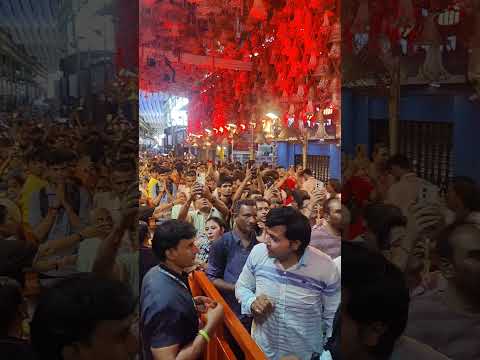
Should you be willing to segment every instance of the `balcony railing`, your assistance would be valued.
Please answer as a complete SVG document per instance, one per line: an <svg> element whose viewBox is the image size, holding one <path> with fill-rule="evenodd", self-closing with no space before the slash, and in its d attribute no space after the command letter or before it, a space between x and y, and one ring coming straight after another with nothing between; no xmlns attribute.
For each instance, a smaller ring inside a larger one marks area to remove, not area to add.
<svg viewBox="0 0 480 360"><path fill-rule="evenodd" d="M225 314L224 319L224 326L219 328L208 345L206 353L204 355L203 360L237 360L237 359L224 335L225 327L229 331L243 352L245 360L268 360L266 356L254 341L215 287L209 280L204 272L196 271L190 274L189 281L193 296L206 296L223 305Z"/></svg>

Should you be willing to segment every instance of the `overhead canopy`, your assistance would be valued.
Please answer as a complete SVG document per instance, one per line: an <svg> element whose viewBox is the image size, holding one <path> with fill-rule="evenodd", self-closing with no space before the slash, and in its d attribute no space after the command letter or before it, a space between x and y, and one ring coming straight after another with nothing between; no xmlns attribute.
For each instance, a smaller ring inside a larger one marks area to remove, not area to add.
<svg viewBox="0 0 480 360"><path fill-rule="evenodd" d="M184 96L200 90L202 81L206 78L208 74L216 69L250 70L252 65L249 57L242 56L241 51L242 45L249 32L243 23L245 17L243 1L205 0L171 1L141 0L140 15L140 62L141 74L140 85L142 90L149 91L166 91Z"/></svg>
<svg viewBox="0 0 480 360"><path fill-rule="evenodd" d="M49 70L54 71L58 69L59 60L63 54L61 50L64 46L61 33L58 28L58 21L60 17L60 0L2 0L0 3L0 22L3 28L11 34L13 42L24 45L27 53L35 57L39 63Z"/></svg>
<svg viewBox="0 0 480 360"><path fill-rule="evenodd" d="M339 75L341 29L339 21L340 9L337 0L152 0L140 0L140 47L139 52L140 88L147 93L165 92L173 96L187 96L190 100L188 107L188 133L197 139L203 137L206 143L213 143L208 139L213 137L216 142L223 142L234 137L241 138L252 129L278 129L264 122L266 113L276 113L279 127L297 130L297 136L307 128L316 129L317 124L323 124L323 113L325 108L335 109L327 114L335 114L336 120L331 117L330 124L334 129L338 125L340 80Z"/></svg>

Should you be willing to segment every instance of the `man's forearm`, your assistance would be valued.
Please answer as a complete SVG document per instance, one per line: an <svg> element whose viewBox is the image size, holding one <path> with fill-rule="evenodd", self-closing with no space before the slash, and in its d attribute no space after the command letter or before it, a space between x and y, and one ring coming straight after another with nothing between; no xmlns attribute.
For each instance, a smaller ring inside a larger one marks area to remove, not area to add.
<svg viewBox="0 0 480 360"><path fill-rule="evenodd" d="M207 343L205 339L200 335L197 335L197 336L191 344L187 347L183 349L178 353L176 358L174 359L177 360L198 360L204 352ZM206 332L210 335L209 331Z"/></svg>
<svg viewBox="0 0 480 360"><path fill-rule="evenodd" d="M222 214L225 219L227 219L230 214L230 212L227 206L220 200L214 197L212 197L211 201L214 207Z"/></svg>
<svg viewBox="0 0 480 360"><path fill-rule="evenodd" d="M263 194L264 194L265 190L265 185L263 180L262 173L259 173L257 177L257 182L259 191Z"/></svg>
<svg viewBox="0 0 480 360"><path fill-rule="evenodd" d="M216 278L218 279L216 279L213 280L213 284L218 288L222 290L230 291L234 292L235 290L235 284L230 283L225 281L225 280Z"/></svg>
<svg viewBox="0 0 480 360"><path fill-rule="evenodd" d="M233 196L232 201L232 203L235 203L241 196L247 184L247 178L245 178L245 179L240 185Z"/></svg>
<svg viewBox="0 0 480 360"><path fill-rule="evenodd" d="M80 242L83 238L80 234L81 233L75 233L65 237L49 241L48 245L57 251L69 248L75 245Z"/></svg>
<svg viewBox="0 0 480 360"><path fill-rule="evenodd" d="M204 353L207 342L205 338L201 335L197 335L195 339L190 343L180 350L178 344L167 348L159 349L151 348L152 356L154 360L196 360L200 359L202 354ZM203 329L211 336L211 330L209 331L207 327Z"/></svg>
<svg viewBox="0 0 480 360"><path fill-rule="evenodd" d="M177 220L184 221L186 221L189 209L191 205L193 199L191 198L189 198L185 204L181 207Z"/></svg>
<svg viewBox="0 0 480 360"><path fill-rule="evenodd" d="M81 226L81 222L80 218L69 204L65 204L64 207L70 222L73 226L77 228Z"/></svg>
<svg viewBox="0 0 480 360"><path fill-rule="evenodd" d="M40 242L42 242L48 234L49 233L54 221L55 217L54 213L50 211L49 212L45 218L33 229L33 232L39 241Z"/></svg>
<svg viewBox="0 0 480 360"><path fill-rule="evenodd" d="M156 215L160 214L165 211L169 210L175 205L172 201L171 203L166 203L168 204L161 205L155 208L154 213L154 215Z"/></svg>
<svg viewBox="0 0 480 360"><path fill-rule="evenodd" d="M117 253L121 244L122 238L125 232L125 228L119 226L114 228L112 232L102 241L96 255L93 266L92 271L94 273L105 276L113 276Z"/></svg>

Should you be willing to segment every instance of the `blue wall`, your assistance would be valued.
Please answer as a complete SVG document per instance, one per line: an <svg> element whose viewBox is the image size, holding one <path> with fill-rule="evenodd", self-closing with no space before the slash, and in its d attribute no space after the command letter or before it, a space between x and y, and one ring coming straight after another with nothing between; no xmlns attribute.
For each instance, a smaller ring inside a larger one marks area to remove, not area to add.
<svg viewBox="0 0 480 360"><path fill-rule="evenodd" d="M315 141L310 141L308 148L308 155L322 155L331 157L329 166L330 172L330 178L335 178L340 179L341 173L341 152L339 147L334 144L326 144ZM287 168L289 166L294 164L295 155L302 155L302 144L293 144L285 142L277 142L277 148L278 164Z"/></svg>
<svg viewBox="0 0 480 360"><path fill-rule="evenodd" d="M402 94L400 102L400 121L405 120L451 122L455 125L453 139L454 174L470 176L480 181L480 159L477 153L480 130L480 104L469 101L467 95L438 95L424 92L418 94L411 91ZM342 89L342 150L353 155L356 144L369 144L369 119L388 119L388 107L386 98L353 94L350 90Z"/></svg>

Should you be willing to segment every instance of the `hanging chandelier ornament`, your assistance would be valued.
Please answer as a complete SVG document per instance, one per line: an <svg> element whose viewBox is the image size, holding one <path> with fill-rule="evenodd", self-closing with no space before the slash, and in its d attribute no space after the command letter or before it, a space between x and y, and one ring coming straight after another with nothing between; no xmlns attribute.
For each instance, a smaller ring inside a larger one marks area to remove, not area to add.
<svg viewBox="0 0 480 360"><path fill-rule="evenodd" d="M413 0L399 0L398 5L398 10L397 21L396 23L400 33L402 36L406 36L415 25L416 23L415 14L415 10L413 4Z"/></svg>
<svg viewBox="0 0 480 360"><path fill-rule="evenodd" d="M196 89L208 99L203 104L209 111L193 106L194 102L203 103L198 96L189 103L189 122L195 122L192 133L202 133L205 127L212 129L212 140L224 138L228 132L226 125L233 121L237 126L253 115L263 116L265 104L271 102L276 104L281 119L285 119L286 129L297 129L301 122L309 121L308 129L315 123L316 106L327 98L336 98L330 93L332 86L331 81L333 70L339 68L341 31L339 20L331 7L322 0L317 7L307 0L285 0L284 5L275 5L263 0L252 0L244 13L240 8L230 9L230 2L217 0L195 0L195 5L188 5L191 17L186 28L176 26L174 17L162 25L167 31L172 48L180 54L210 55L216 58L238 60L253 64L253 71L249 71L212 67L205 71L205 78L191 77ZM194 67L188 72L199 72L202 66ZM245 32L244 21L249 25L249 32ZM164 49L163 37L158 45ZM365 10L360 10L358 16L362 14ZM183 63L182 73L186 69Z"/></svg>
<svg viewBox="0 0 480 360"><path fill-rule="evenodd" d="M369 8L369 0L360 0L356 16L352 25L351 31L356 34L363 34L368 33L370 29Z"/></svg>
<svg viewBox="0 0 480 360"><path fill-rule="evenodd" d="M312 76L316 78L325 78L330 76L330 61L328 57L324 56L321 56L318 62L318 65L315 71Z"/></svg>
<svg viewBox="0 0 480 360"><path fill-rule="evenodd" d="M424 46L437 45L441 44L441 37L437 27L436 18L439 14L431 11L425 18L423 26L423 30L415 41L415 44L419 46Z"/></svg>
<svg viewBox="0 0 480 360"><path fill-rule="evenodd" d="M426 54L424 63L420 67L418 76L426 80L433 82L445 80L451 76L445 68L443 64L442 53L441 49L443 44L437 26L436 19L439 13L431 12L426 17L423 31L420 36L416 41L416 44L426 48Z"/></svg>
<svg viewBox="0 0 480 360"><path fill-rule="evenodd" d="M254 2L249 14L249 18L254 19L258 21L264 21L266 20L268 15L266 6L265 5L263 0L254 0Z"/></svg>

